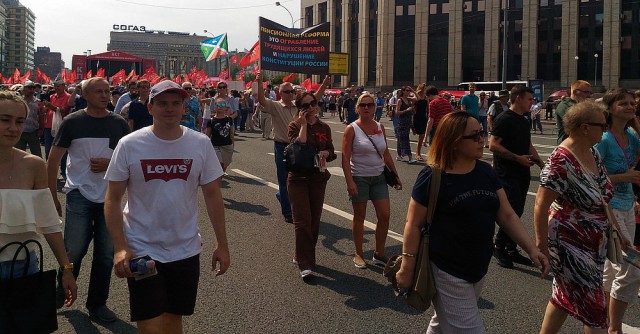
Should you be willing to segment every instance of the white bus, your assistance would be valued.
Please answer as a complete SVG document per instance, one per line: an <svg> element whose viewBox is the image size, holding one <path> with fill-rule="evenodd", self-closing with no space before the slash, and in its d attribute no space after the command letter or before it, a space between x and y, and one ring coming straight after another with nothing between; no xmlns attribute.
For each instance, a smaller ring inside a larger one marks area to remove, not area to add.
<svg viewBox="0 0 640 334"><path fill-rule="evenodd" d="M493 81L491 82L474 82L476 85L476 92L489 92L493 91L496 95L502 88L502 81ZM518 85L529 86L529 81L506 81L506 89L511 90L514 86ZM462 91L469 92L469 84L473 82L463 82L457 85L457 91Z"/></svg>

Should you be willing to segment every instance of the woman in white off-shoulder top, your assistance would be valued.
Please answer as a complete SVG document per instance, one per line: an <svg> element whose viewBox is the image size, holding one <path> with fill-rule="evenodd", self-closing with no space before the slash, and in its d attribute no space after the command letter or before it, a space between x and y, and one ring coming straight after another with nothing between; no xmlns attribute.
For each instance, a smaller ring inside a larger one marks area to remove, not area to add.
<svg viewBox="0 0 640 334"><path fill-rule="evenodd" d="M23 242L30 239L39 240L42 234L53 252L63 272L62 283L65 293L65 305L71 306L77 297L77 286L71 270L73 266L69 261L64 247L61 222L57 214L51 194L48 189L45 164L43 159L14 148L21 136L29 109L26 103L18 96L8 92L0 92L0 248L14 241ZM10 246L0 254L0 280L10 279L11 263L18 246ZM29 262L28 275L39 271L34 249L29 245L31 261L26 261L26 254L22 251L14 269L14 276L21 276L25 265Z"/></svg>

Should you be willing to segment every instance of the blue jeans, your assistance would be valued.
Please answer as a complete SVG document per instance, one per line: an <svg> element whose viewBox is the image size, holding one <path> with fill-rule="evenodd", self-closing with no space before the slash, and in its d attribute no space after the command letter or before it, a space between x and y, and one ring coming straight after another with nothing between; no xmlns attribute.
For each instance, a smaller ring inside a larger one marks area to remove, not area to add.
<svg viewBox="0 0 640 334"><path fill-rule="evenodd" d="M484 134L485 132L485 138L486 136L485 142L488 143L488 137L486 137L488 134L488 130L487 125L488 127L487 120L488 116L479 116L479 121L483 129Z"/></svg>
<svg viewBox="0 0 640 334"><path fill-rule="evenodd" d="M287 180L288 172L285 165L284 158L284 150L287 144L276 142L274 142L274 150L277 173L279 191L276 195L279 200L281 206L282 214L287 218L292 217L292 213L290 201L288 192L287 187Z"/></svg>
<svg viewBox="0 0 640 334"><path fill-rule="evenodd" d="M66 216L64 236L64 242L70 262L74 263L73 275L77 279L81 266L82 259L86 254L90 243L93 238L93 256L86 306L90 310L105 305L108 297L113 263L114 248L112 240L108 232L104 216L104 204L89 201L76 189L66 194ZM58 272L58 282L61 282L62 272Z"/></svg>
<svg viewBox="0 0 640 334"><path fill-rule="evenodd" d="M22 260L16 260L15 263L13 273L13 278L18 278L31 275L36 273L39 271L39 267L38 260L36 256L34 250L29 253L29 264L26 275L23 275L27 261L26 259ZM11 272L12 260L0 262L0 280L8 280L11 276ZM20 251L24 253L24 250Z"/></svg>

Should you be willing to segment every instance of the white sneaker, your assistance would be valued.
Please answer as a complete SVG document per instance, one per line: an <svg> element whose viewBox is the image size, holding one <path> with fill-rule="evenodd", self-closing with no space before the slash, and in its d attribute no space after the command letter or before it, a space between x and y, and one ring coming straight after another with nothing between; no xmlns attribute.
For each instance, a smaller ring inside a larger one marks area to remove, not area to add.
<svg viewBox="0 0 640 334"><path fill-rule="evenodd" d="M303 279L313 274L313 271L309 269L304 269L306 270L301 270L300 273L302 279L303 277Z"/></svg>
<svg viewBox="0 0 640 334"><path fill-rule="evenodd" d="M413 164L417 162L417 160L416 160L412 158L406 162L409 164Z"/></svg>

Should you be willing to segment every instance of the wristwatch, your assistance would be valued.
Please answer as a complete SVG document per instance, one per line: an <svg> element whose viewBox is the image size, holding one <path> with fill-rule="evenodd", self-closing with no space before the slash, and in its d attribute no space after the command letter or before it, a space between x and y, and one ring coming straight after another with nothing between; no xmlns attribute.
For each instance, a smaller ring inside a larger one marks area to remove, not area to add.
<svg viewBox="0 0 640 334"><path fill-rule="evenodd" d="M73 263L69 263L69 264L62 265L60 268L61 271L68 270L72 270L74 269L74 265Z"/></svg>

